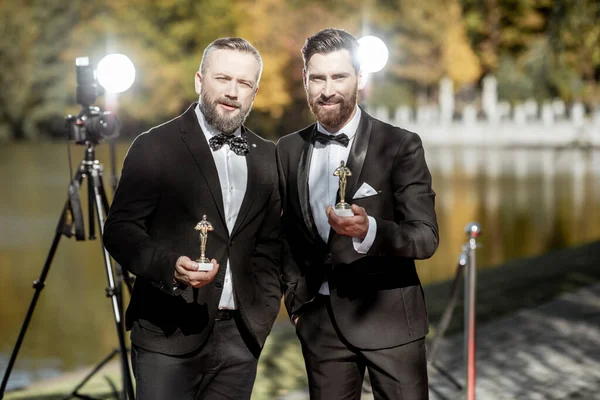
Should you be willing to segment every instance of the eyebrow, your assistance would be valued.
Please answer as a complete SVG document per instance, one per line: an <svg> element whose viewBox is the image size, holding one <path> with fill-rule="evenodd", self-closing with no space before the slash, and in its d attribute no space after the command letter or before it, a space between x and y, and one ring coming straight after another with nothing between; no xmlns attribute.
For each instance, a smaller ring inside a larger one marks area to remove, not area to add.
<svg viewBox="0 0 600 400"><path fill-rule="evenodd" d="M223 77L231 80L234 78L230 75L226 73L222 72L219 72L214 75L216 78ZM239 82L243 83L248 84L253 87L255 86L255 83L253 81L245 79L238 79Z"/></svg>
<svg viewBox="0 0 600 400"><path fill-rule="evenodd" d="M350 76L350 74L346 72L339 72L341 73L336 73L331 75L331 76L333 79L340 78L344 78ZM323 74L312 74L308 77L311 79L325 79L327 75Z"/></svg>

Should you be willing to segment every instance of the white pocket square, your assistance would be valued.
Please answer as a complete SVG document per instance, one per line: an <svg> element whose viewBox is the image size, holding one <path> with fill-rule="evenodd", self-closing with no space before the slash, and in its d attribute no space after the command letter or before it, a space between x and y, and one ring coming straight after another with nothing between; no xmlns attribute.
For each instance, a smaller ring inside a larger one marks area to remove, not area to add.
<svg viewBox="0 0 600 400"><path fill-rule="evenodd" d="M361 185L361 186L357 191L353 197L353 199L358 199L375 195L379 194L378 193L378 192L365 182Z"/></svg>

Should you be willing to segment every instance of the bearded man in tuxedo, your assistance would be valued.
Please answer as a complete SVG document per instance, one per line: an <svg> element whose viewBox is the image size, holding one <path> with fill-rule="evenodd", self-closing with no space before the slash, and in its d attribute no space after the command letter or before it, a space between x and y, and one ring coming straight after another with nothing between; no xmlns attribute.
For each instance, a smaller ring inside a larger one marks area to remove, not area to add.
<svg viewBox="0 0 600 400"><path fill-rule="evenodd" d="M285 303L301 343L307 371L311 400L359 399L365 370L369 371L375 399L416 400L429 398L424 337L429 330L423 292L415 266L415 260L431 257L438 247L438 230L431 176L425 161L421 140L417 134L385 123L370 116L357 103L359 83L363 78L358 59L358 43L354 36L340 29L325 29L308 38L302 50L304 65L303 77L309 106L317 123L280 139L277 145L278 164L283 210L284 256L282 263ZM338 179L333 173L343 160L349 169L345 198L351 206L353 216L337 216L332 206L339 202Z"/></svg>
<svg viewBox="0 0 600 400"><path fill-rule="evenodd" d="M262 60L257 50L242 38L220 38L205 48L199 70L195 75L195 88L200 98L181 115L138 136L127 153L120 182L110 209L103 236L104 244L112 256L136 278L126 317L127 328L132 330L132 361L139 399L249 399L255 379L258 356L280 308L281 293L280 280L280 203L274 143L262 139L243 125L257 92L262 69ZM199 262L194 261L201 253L198 233L194 228L205 214L212 228L206 238L206 254L212 258L213 271L201 271Z"/></svg>

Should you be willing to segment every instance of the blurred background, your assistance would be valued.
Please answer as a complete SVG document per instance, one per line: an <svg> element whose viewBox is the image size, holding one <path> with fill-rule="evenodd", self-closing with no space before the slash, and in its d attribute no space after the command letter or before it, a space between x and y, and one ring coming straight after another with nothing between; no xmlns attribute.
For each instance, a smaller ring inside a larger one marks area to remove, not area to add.
<svg viewBox="0 0 600 400"><path fill-rule="evenodd" d="M472 219L480 222L485 233L477 258L480 269L492 268L509 261L600 240L600 2L593 0L465 0L375 1L192 0L0 1L0 370L6 364L33 293L31 285L43 266L66 195L70 177L64 116L80 111L76 101L75 57L88 56L96 63L108 53L125 53L134 63L137 77L132 87L117 98L99 97L96 105L117 113L123 125L116 145L117 177L129 144L136 135L183 112L196 98L193 82L205 46L220 36L244 36L261 52L265 64L260 89L247 125L258 134L273 141L312 122L301 80L302 63L300 51L306 37L325 27L345 28L356 36L377 35L389 46L389 61L382 71L372 75L360 101L372 115L421 134L436 193L441 245L434 258L419 263L419 273L425 285L452 279L465 234L462 228ZM117 345L112 312L103 290L107 287L100 241L76 242L63 237L9 384L9 389L97 362ZM292 375L275 384L269 376L259 378L262 393L276 393L303 385L302 359L295 357L283 368L267 357L260 368L293 369ZM104 184L111 199L108 144L99 144L96 157L105 167ZM274 335L279 350L300 354L294 336ZM85 148L71 144L74 166L82 160ZM290 329L283 311L274 331Z"/></svg>

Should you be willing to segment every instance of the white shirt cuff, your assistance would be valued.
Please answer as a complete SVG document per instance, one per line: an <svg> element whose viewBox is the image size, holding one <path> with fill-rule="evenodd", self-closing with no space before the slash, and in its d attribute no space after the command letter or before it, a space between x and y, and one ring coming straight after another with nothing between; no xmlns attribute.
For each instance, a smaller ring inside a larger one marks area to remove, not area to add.
<svg viewBox="0 0 600 400"><path fill-rule="evenodd" d="M369 224L368 231L364 239L357 238L353 238L353 244L355 251L361 254L366 254L370 249L374 242L376 234L377 229L377 225L376 220L372 217L368 215Z"/></svg>

